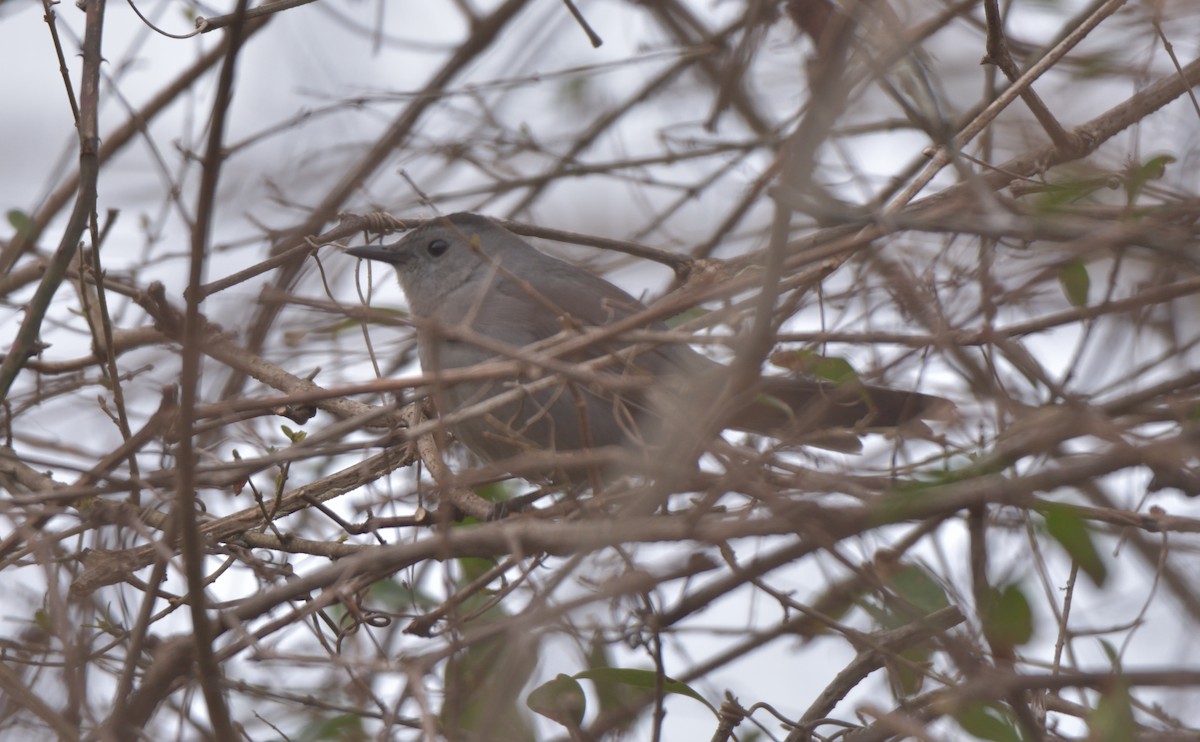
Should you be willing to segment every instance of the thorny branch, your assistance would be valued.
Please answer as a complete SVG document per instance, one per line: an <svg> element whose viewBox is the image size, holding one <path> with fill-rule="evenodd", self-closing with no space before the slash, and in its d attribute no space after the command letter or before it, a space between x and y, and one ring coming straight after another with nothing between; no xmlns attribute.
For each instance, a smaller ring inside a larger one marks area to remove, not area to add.
<svg viewBox="0 0 1200 742"><path fill-rule="evenodd" d="M0 736L30 731L63 739L161 738L187 726L215 739L301 737L336 719L364 737L610 739L635 724L638 738L728 737L754 724L787 739L975 736L1179 739L1195 737L1199 656L1153 638L1195 634L1200 608L1190 565L1200 532L1195 303L1198 279L1193 91L1200 79L1194 7L1097 0L1071 18L1007 3L658 2L611 5L458 2L420 12L407 6L277 2L205 20L164 59L143 40L123 49L108 36L139 20L93 0L76 9L46 4L41 24L67 87L51 117L75 133L77 164L21 178L47 184L38 203L4 205L12 232L0 234L7 345L0 373L0 578L10 598L0 639ZM678 431L678 457L624 449L537 451L485 465L466 457L447 429L544 388L645 388L606 369L632 347L684 341L732 365L730 394L771 373L845 376L952 397L957 418L893 438L871 435L857 457L717 431L723 395L698 400L696 429ZM543 343L516 348L462 327L436 327L408 315L392 277L341 254L358 241L391 240L434 214L485 212L546 250L609 277L645 300L648 310L602 328L571 326ZM424 374L417 365L416 330L487 348L496 358L473 368ZM480 378L498 382L499 395L439 416L428 390ZM599 487L564 486L546 475L562 468L620 466L635 474ZM546 704L574 675L601 707ZM295 52L294 29L320 28L304 44L325 66L292 56L267 70L261 59ZM696 722L696 696L728 714ZM139 89L143 55L163 83Z"/></svg>

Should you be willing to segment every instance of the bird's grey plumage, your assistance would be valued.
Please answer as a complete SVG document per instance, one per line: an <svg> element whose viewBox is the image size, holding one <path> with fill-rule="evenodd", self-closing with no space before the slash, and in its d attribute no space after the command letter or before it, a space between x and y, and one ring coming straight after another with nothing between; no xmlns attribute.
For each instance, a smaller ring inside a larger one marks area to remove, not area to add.
<svg viewBox="0 0 1200 742"><path fill-rule="evenodd" d="M543 253L488 218L462 212L428 221L392 245L351 248L349 254L394 264L412 314L425 322L419 327L419 357L426 373L477 365L495 358L497 353L446 332L447 328L464 328L517 349L554 336L565 329L603 326L646 309L639 301L602 278ZM486 460L499 460L532 448L566 451L590 447L652 443L675 420L662 421L657 413L691 395L716 392L724 367L682 343L632 348L625 342L593 345L564 361L577 363L624 350L631 356L602 368L600 378L637 377L654 379L657 393L615 392L606 384L564 383L529 393L486 416L458 423L451 429L466 446ZM862 385L849 389L808 379L764 377L762 390L770 402L749 402L731 415L730 427L771 435L801 421L803 429L790 432L810 435L827 427L892 426L949 404L936 397ZM463 382L438 390L443 413L484 400L511 387L511 382ZM677 402L664 406L648 400L665 391ZM661 322L651 322L648 329L667 329Z"/></svg>

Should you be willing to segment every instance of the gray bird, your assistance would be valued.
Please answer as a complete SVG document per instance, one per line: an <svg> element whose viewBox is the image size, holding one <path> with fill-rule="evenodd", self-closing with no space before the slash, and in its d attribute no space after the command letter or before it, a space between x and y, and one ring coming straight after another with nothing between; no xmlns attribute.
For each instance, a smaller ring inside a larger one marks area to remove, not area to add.
<svg viewBox="0 0 1200 742"><path fill-rule="evenodd" d="M485 216L459 213L430 220L391 245L352 247L347 254L394 265L418 329L418 351L423 370L429 374L474 366L504 356L504 348L521 349L565 332L582 333L634 315L647 307L624 291L585 270L545 254ZM681 343L635 345L617 338L610 338L556 359L559 364L585 364L573 378L529 383L528 375L521 381L529 390L486 414L449 426L454 436L485 461L502 460L530 450L572 451L599 446L624 446L644 451L689 423L677 413L712 403L729 369ZM724 422L730 428L843 450L858 448L857 432L900 425L910 419L940 419L952 405L939 397L857 383L840 385L806 378L764 376L758 388L739 399ZM434 401L443 415L515 388L512 378L445 384L434 390ZM662 322L648 322L645 329L667 330Z"/></svg>

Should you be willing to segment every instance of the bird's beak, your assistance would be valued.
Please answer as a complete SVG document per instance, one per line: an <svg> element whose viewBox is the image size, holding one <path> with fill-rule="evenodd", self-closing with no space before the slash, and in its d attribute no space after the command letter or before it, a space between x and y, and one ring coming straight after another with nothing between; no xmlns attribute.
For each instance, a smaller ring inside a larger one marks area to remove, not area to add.
<svg viewBox="0 0 1200 742"><path fill-rule="evenodd" d="M401 243L394 243L390 245L368 245L349 248L345 250L346 254L365 259L376 260L394 265L406 262L410 256L410 251L402 247Z"/></svg>

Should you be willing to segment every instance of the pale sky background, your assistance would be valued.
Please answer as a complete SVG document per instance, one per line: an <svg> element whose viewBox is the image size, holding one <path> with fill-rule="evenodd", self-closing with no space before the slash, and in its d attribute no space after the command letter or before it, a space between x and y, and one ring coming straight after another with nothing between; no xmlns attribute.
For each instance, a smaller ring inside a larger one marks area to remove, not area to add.
<svg viewBox="0 0 1200 742"><path fill-rule="evenodd" d="M282 13L242 56L227 142L234 146L311 111L306 122L237 152L224 169L209 276L224 275L263 259L259 224L281 229L293 225L390 120L404 94L420 89L436 64L462 33L449 3L415 2L324 2ZM531 137L550 146L582 121L672 61L676 54L628 4L611 1L579 3L606 44L593 50L558 0L544 0L528 7L507 32L523 43L503 45L484 55L459 82L515 81L505 94L481 91L510 126L522 122ZM32 212L76 160L76 140L40 4L10 0L0 7L0 209ZM110 272L173 253L144 272L165 281L176 299L184 283L187 235L161 195L169 178L184 182L183 209L194 209L197 167L182 172L180 149L201 150L214 77L208 75L189 104L175 106L153 123L153 146L138 140L102 171L99 207L121 212L102 254ZM711 219L770 163L751 157L726 187L707 191L662 227L642 236L658 206L676 197L667 190L597 178L581 178L556 189L520 218L542 224L682 249L712 228ZM397 216L426 216L400 169L431 195L455 192L476 183L466 168L452 168L427 152L430 143L453 143L466 130L491 131L466 93L440 105L421 125L412 151L397 152L347 208L386 210ZM172 40L150 33L124 3L109 2L105 31L106 74L116 77L123 102L106 86L101 132L110 130L217 39ZM768 701L786 715L797 715L851 657L845 641L823 639L797 653L806 666L788 662L789 641L722 669L697 686L715 704L727 688L745 702ZM712 101L682 85L670 108L638 112L581 158L597 162L659 151L659 137L707 141L703 125ZM1112 627L1135 619L1155 588L1149 571L1125 568L1102 593L1081 582L1076 598L1077 626ZM1161 599L1126 649L1126 667L1195 664L1198 639L1171 615L1176 607ZM935 37L927 46L948 104L960 112L978 96L980 34ZM1194 193L1200 124L1184 99L1161 111L1136 132L1140 141L1159 142L1180 161L1167 177ZM782 22L763 40L772 49L754 82L761 92L776 84L782 92L771 100L779 117L792 115L804 90L792 84L808 47ZM868 180L885 178L916 156L928 142L911 132L861 138L846 156ZM98 410L80 411L73 398L59 398L39 418L45 436L82 441L100 451L116 435ZM1130 91L1056 85L1053 76L1043 86L1067 125L1078 124L1126 97ZM692 628L737 627L779 620L778 610L738 593L690 620ZM1009 30L1032 44L1046 41L1080 3L1030 4L1015 16ZM666 739L703 739L712 734L713 719L691 699L670 699ZM260 279L215 297L205 308L210 317L234 331L263 283ZM825 558L826 575L806 566L772 573L773 584L805 598L841 571ZM664 268L634 264L621 267L614 278L635 295L662 291L671 276ZM995 573L1029 574L1029 556L1021 540L994 538ZM47 325L42 334L54 359L85 353L88 339L72 328ZM171 358L146 350L156 368L130 383L152 409L156 389L176 374ZM1028 341L1048 366L1067 362L1077 327ZM70 2L56 6L73 79L78 81L79 61L73 36L82 32L82 15ZM190 30L182 2L139 3L157 25L176 34ZM379 12L389 37L405 41L376 48L334 18L358 16L373 28ZM354 263L330 251L321 254L343 302L356 302L349 275ZM1131 70L1145 64L1153 81L1169 68L1160 48L1125 47ZM538 678L584 669L578 657L546 650ZM1194 17L1171 37L1182 60L1193 59L1198 35ZM939 573L966 578L962 555L923 553ZM691 661L719 650L722 642L700 632L687 636ZM713 26L743 6L736 3L694 2ZM887 681L878 673L837 710L842 716ZM1200 713L1192 702L1164 694L1164 706L1197 724ZM366 363L328 368L333 379L371 379ZM0 306L0 334L11 337L21 317L16 306ZM1115 371L1139 350L1136 338L1110 348ZM1195 504L1168 493L1159 498L1174 514L1197 514ZM442 210L474 209L486 196L438 200ZM19 596L36 606L42 587L32 569ZM380 303L402 301L389 276L377 281ZM1099 643L1079 642L1096 669L1108 667ZM487 213L504 217L520 192L487 203ZM318 274L310 262L300 292L320 297ZM578 78L556 74L582 65L615 65ZM831 185L843 198L854 199L855 182L848 177ZM1038 130L1013 126L1011 135L1040 143ZM276 670L246 662L232 665L251 676ZM53 250L61 219L40 240L42 249ZM1047 554L1060 581L1068 565L1060 554ZM687 162L669 173L683 183L694 177ZM831 181L848 170L827 152ZM1124 474L1130 494L1143 490L1146 482ZM733 240L722 255L759 246ZM770 214L765 201L749 221L761 224ZM301 356L299 374L324 360ZM295 559L299 572L322 560ZM1050 646L1056 637L1040 632L1035 641ZM539 726L547 740L558 732L548 723ZM0 624L0 634L16 633L20 626ZM589 251L574 250L573 258L596 259ZM664 552L664 564L683 557ZM221 378L205 380L213 393ZM216 510L245 504L214 503ZM628 663L647 666L641 655Z"/></svg>

